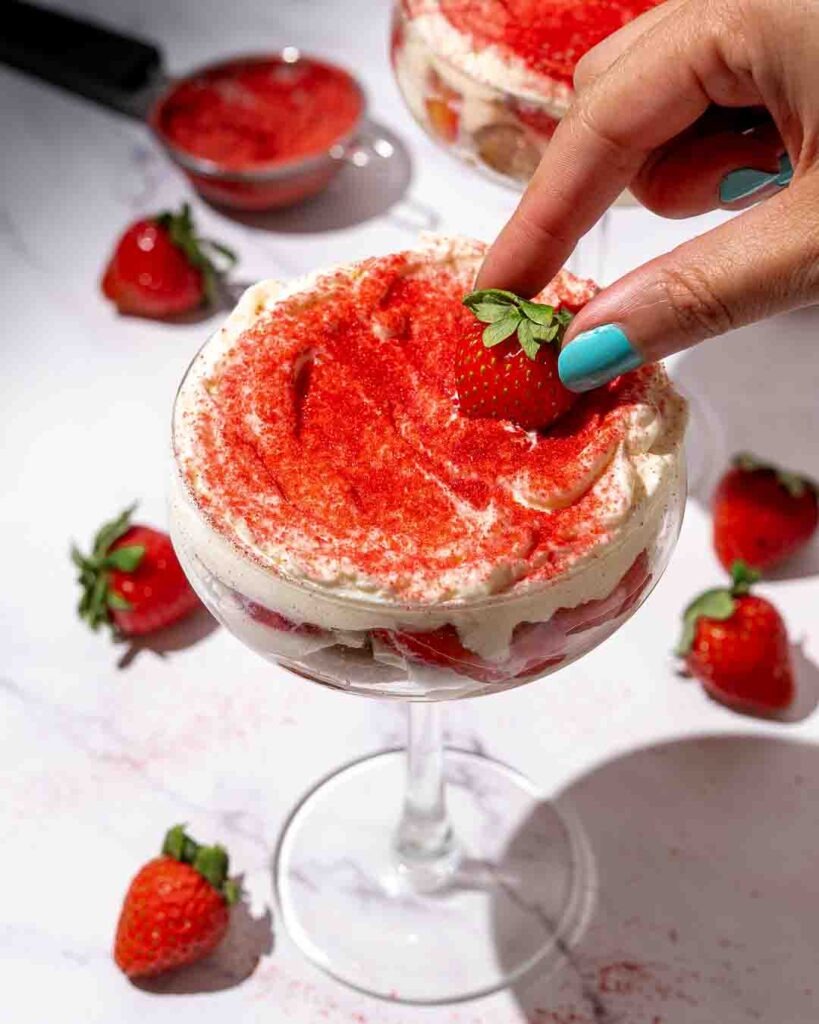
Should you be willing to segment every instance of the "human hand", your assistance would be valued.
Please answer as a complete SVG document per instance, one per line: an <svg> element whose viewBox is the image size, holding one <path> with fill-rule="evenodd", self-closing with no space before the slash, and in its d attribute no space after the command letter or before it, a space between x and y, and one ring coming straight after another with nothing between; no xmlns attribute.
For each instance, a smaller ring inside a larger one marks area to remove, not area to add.
<svg viewBox="0 0 819 1024"><path fill-rule="evenodd" d="M742 325L819 300L819 2L815 0L667 0L601 43L580 61L575 75L576 101L560 125L516 211L488 253L475 287L499 287L532 296L555 274L578 242L626 186L650 210L672 217L687 217L716 208L741 209L768 198L738 217L641 266L599 293L575 318L567 333L559 364L560 377L571 390L586 391L646 361L656 360Z"/></svg>

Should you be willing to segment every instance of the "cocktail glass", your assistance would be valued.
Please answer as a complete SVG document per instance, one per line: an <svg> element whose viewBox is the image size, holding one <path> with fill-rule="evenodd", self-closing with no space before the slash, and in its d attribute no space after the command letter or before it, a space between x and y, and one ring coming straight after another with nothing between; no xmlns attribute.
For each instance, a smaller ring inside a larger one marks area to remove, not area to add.
<svg viewBox="0 0 819 1024"><path fill-rule="evenodd" d="M403 606L333 595L325 589L261 567L212 527L190 493L175 458L171 492L171 531L176 551L193 586L215 617L250 648L299 676L341 692L406 703L408 724L406 747L364 757L335 771L307 793L287 820L274 858L275 887L281 916L293 940L310 959L340 981L366 993L408 1003L435 1004L477 997L508 985L537 965L541 972L558 963L582 931L595 895L594 867L581 824L514 769L475 750L443 749L442 702L503 692L553 673L597 646L633 614L663 573L677 539L686 496L682 445L673 455L673 481L668 500L654 511L647 542L631 554L629 567L602 598L556 609L547 621L527 621L524 598L514 593L432 607ZM455 635L451 623L489 624L500 616L516 621L507 658L499 662L464 651L447 656L445 638ZM577 574L600 572L594 558Z"/></svg>

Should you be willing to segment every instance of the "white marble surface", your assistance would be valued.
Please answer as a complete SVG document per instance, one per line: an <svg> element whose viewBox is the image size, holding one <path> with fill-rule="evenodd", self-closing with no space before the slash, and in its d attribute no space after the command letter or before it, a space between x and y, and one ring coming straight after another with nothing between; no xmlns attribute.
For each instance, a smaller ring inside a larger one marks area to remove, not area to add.
<svg viewBox="0 0 819 1024"><path fill-rule="evenodd" d="M507 760L581 813L595 852L600 898L573 961L551 979L535 977L515 990L452 1008L413 1009L363 998L324 977L300 958L271 911L270 853L287 812L317 778L348 759L395 744L401 733L401 708L335 695L265 664L220 629L171 634L161 650L126 651L86 632L71 614L76 594L66 552L71 536L85 541L99 520L138 496L146 520L163 523L169 406L182 370L216 320L169 326L119 318L100 297L96 283L113 238L130 219L189 197L184 181L156 150L144 127L3 69L0 74L0 288L3 296L2 457L0 636L0 814L2 1019L10 1024L259 1021L343 1024L735 1024L756 1020L806 1024L818 1015L815 951L819 942L815 850L819 836L819 721L812 708L819 646L816 548L789 574L760 588L777 601L802 647L799 720L784 725L744 719L707 701L695 684L678 679L669 658L680 608L693 592L718 578L701 497L724 454L742 445L819 473L819 315L806 312L710 345L676 362L675 373L696 399L694 490L676 559L647 605L609 643L561 674L511 693L451 707L449 739ZM491 237L511 209L513 196L461 170L423 138L400 105L385 59L386 0L237 0L230 4L176 0L74 0L66 5L163 41L171 70L183 70L222 53L293 43L344 61L359 71L370 96L372 116L403 139L411 166L410 186L400 198L405 165L362 179L345 172L328 198L301 212L243 224L194 201L200 223L241 253L240 280L302 272L321 264L401 247L421 225ZM111 964L111 941L122 894L138 865L153 854L166 826L181 819L200 837L225 841L253 899L220 954L210 963L147 988L130 985ZM614 212L606 278L707 225L665 223L639 211Z"/></svg>

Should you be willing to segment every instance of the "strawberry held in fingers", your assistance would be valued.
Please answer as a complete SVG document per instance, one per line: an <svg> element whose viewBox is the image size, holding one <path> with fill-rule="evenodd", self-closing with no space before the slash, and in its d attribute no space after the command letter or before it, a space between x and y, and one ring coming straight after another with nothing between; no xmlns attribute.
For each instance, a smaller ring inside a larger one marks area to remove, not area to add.
<svg viewBox="0 0 819 1024"><path fill-rule="evenodd" d="M104 295L113 301L121 313L160 319L188 312L213 299L217 280L222 273L237 261L232 251L217 243L197 236L188 203L177 213L165 212L155 217L137 221L128 228L120 239L104 273L102 288ZM221 258L222 270L214 261L214 256Z"/></svg>
<svg viewBox="0 0 819 1024"><path fill-rule="evenodd" d="M182 826L174 826L166 835L161 856L147 863L134 878L125 897L116 932L114 958L120 969L131 978L149 977L196 962L212 952L224 938L229 924L230 908L240 897L237 883L228 878L229 864L228 853L220 846L203 847L186 835Z"/></svg>
<svg viewBox="0 0 819 1024"><path fill-rule="evenodd" d="M716 493L713 506L713 536L716 553L723 566L729 570L735 560L741 560L760 570L768 569L793 555L809 541L816 531L819 515L816 484L804 477L760 462L750 455L742 453L734 459L732 468L723 476Z"/></svg>
<svg viewBox="0 0 819 1024"><path fill-rule="evenodd" d="M578 397L564 387L559 378L557 368L559 345L572 314L567 310L525 300L507 291L489 289L471 293L462 301L486 326L483 330L465 333L456 356L456 381L461 412L468 417L508 420L526 430L545 429L571 408Z"/></svg>
<svg viewBox="0 0 819 1024"><path fill-rule="evenodd" d="M794 688L786 628L780 614L770 602L750 592L750 587L758 578L758 574L739 561L732 569L732 587L706 591L685 610L683 635L677 651L689 670L714 698L737 709L762 714L769 714L786 709L793 700Z"/></svg>
<svg viewBox="0 0 819 1024"><path fill-rule="evenodd" d="M80 616L93 630L106 623L122 635L135 636L150 633L176 622L199 606L199 600L185 577L167 534L147 526L131 523L133 505L118 517L101 528L94 538L91 555L83 555L76 547L72 548L72 560L80 571L78 579L82 592L78 610Z"/></svg>

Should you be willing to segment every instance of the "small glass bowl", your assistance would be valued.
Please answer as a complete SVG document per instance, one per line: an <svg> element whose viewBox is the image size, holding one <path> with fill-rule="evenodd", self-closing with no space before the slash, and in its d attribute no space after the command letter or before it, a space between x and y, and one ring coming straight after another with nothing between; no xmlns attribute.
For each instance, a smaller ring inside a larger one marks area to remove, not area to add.
<svg viewBox="0 0 819 1024"><path fill-rule="evenodd" d="M531 94L525 95L501 88L472 76L436 51L406 11L402 0L397 0L394 10L390 51L394 74L400 91L412 115L429 136L459 158L475 166L495 180L519 190L531 177L569 104L570 93L567 88L565 101L546 102Z"/></svg>
<svg viewBox="0 0 819 1024"><path fill-rule="evenodd" d="M345 70L324 60L304 55L296 47L286 47L277 53L244 55L204 66L173 82L156 101L149 115L149 123L158 141L170 158L183 172L197 191L210 202L229 208L246 211L261 211L289 207L313 197L324 190L358 147L357 138L366 114L366 97L359 83ZM236 64L264 63L272 59L294 66L306 63L317 63L342 73L358 95L360 102L359 115L350 127L339 135L324 152L291 160L283 160L241 169L227 168L212 160L198 157L174 144L163 127L163 114L168 103L181 85L195 80L205 74Z"/></svg>

